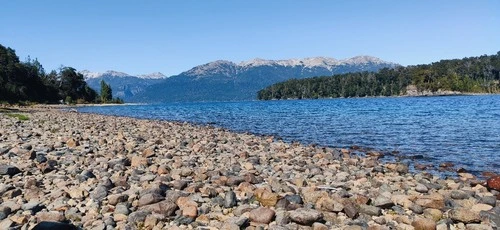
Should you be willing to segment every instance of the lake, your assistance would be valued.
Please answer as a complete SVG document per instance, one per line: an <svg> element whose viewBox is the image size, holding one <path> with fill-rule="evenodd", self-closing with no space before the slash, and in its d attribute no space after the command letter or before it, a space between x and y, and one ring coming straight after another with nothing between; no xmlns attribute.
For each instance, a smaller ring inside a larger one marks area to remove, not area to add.
<svg viewBox="0 0 500 230"><path fill-rule="evenodd" d="M189 122L199 124L206 124L225 128L233 131L276 136L288 142L297 141L306 144L315 144L332 147L350 147L354 145L366 148L372 148L385 153L398 152L396 157L411 163L416 160L420 163L437 165L444 162L453 162L456 168L463 168L475 174L485 171L500 173L500 95L486 95L481 96L413 97L325 99L313 100L259 101L225 102L204 102L92 107L80 107L77 111L141 118ZM391 160L396 156L388 154L392 156L385 159Z"/></svg>

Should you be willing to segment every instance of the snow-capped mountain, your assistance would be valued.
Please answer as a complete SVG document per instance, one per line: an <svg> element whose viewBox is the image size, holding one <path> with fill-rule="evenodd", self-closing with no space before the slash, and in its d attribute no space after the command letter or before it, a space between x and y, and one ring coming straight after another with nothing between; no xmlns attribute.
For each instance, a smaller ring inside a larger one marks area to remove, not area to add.
<svg viewBox="0 0 500 230"><path fill-rule="evenodd" d="M132 97L134 101L211 101L234 100L254 100L259 90L275 83L293 78L304 78L316 76L328 76L350 72L371 71L377 71L382 68L392 68L398 65L394 63L385 61L378 58L369 56L359 56L340 60L332 58L324 57L318 57L298 59L276 60L255 59L241 62L237 64L230 61L220 60L197 66L178 75L167 78L158 84L152 85L145 90Z"/></svg>
<svg viewBox="0 0 500 230"><path fill-rule="evenodd" d="M102 73L100 72L92 72L87 70L79 71L84 77L89 86L99 92L100 90L100 83L102 79L111 86L112 92L114 97L119 97L127 101L131 98L138 93L143 91L147 87L153 84L159 83L167 77L161 73L157 72L149 74L140 75L134 76L126 73L115 71L110 70Z"/></svg>

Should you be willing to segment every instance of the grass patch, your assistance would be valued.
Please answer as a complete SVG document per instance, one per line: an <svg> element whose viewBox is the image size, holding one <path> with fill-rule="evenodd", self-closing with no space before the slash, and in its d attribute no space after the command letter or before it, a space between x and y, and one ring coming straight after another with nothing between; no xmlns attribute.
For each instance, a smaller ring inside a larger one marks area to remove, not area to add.
<svg viewBox="0 0 500 230"><path fill-rule="evenodd" d="M6 113L7 116L11 117L16 118L21 121L25 121L29 120L29 117L25 115L21 114L13 113Z"/></svg>

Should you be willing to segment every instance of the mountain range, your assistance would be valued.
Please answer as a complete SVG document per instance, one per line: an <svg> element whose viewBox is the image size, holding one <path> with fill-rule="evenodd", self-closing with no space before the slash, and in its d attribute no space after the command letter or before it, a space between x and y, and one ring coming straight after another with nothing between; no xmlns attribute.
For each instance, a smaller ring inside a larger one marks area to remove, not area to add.
<svg viewBox="0 0 500 230"><path fill-rule="evenodd" d="M84 70L79 72L84 75L84 78L88 85L99 92L100 90L100 84L101 80L103 80L110 85L112 89L113 97L118 97L126 101L131 101L135 95L144 91L148 86L162 82L166 77L166 76L158 72L147 74L134 76L126 73L114 71L108 71L101 73L97 72L93 72L86 70Z"/></svg>
<svg viewBox="0 0 500 230"><path fill-rule="evenodd" d="M220 60L200 65L174 76L167 77L159 73L146 75L132 76L128 74L114 71L108 71L104 73L95 73L88 71L81 71L89 85L98 91L100 79L105 80L112 87L114 96L120 97L127 102L162 102L185 101L221 101L254 100L259 90L272 84L294 78L298 79L316 76L328 76L350 72L375 71L384 68L392 68L398 65L394 63L385 61L378 58L369 56L357 56L352 58L339 60L333 58L321 57L298 59L276 60L255 59L238 63Z"/></svg>

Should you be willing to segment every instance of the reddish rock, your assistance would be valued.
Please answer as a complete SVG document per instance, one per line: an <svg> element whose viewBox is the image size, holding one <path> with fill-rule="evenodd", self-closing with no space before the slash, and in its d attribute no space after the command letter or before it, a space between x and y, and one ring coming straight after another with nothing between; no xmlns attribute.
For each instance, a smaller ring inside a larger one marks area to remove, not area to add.
<svg viewBox="0 0 500 230"><path fill-rule="evenodd" d="M493 189L499 191L500 191L500 176L496 176L489 178L487 181L487 186L489 189Z"/></svg>
<svg viewBox="0 0 500 230"><path fill-rule="evenodd" d="M263 207L258 207L260 208L255 209L250 212L249 217L250 221L263 224L268 224L274 219L275 215L275 211L274 211L271 209Z"/></svg>

